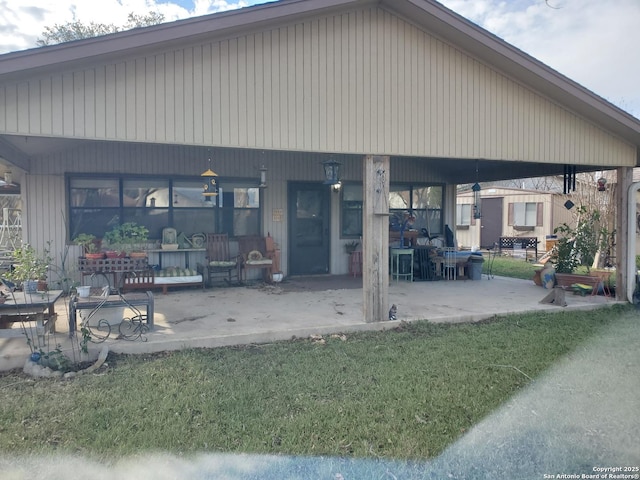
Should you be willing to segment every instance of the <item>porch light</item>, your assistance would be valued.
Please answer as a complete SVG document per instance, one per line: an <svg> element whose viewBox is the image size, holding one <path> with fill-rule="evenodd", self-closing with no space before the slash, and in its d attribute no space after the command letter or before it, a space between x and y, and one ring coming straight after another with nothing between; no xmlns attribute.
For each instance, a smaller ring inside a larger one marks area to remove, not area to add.
<svg viewBox="0 0 640 480"><path fill-rule="evenodd" d="M333 185L337 184L340 180L340 169L341 163L337 162L333 160L323 162L323 166L325 175L325 179L323 183L327 185Z"/></svg>
<svg viewBox="0 0 640 480"><path fill-rule="evenodd" d="M597 180L597 190L600 191L605 191L606 189L606 185L607 181L606 178L602 177Z"/></svg>
<svg viewBox="0 0 640 480"><path fill-rule="evenodd" d="M209 168L202 173L200 177L203 177L203 190L202 194L206 197L207 200L210 200L210 197L218 195L218 190L216 178L219 175L210 169L211 163L211 158L209 158Z"/></svg>
<svg viewBox="0 0 640 480"><path fill-rule="evenodd" d="M260 168L260 181L259 188L265 188L267 187L266 180L266 175L267 169L263 164Z"/></svg>
<svg viewBox="0 0 640 480"><path fill-rule="evenodd" d="M482 187L476 182L472 187L472 190L474 193L473 219L481 219L481 197L480 192Z"/></svg>
<svg viewBox="0 0 640 480"><path fill-rule="evenodd" d="M4 180L5 184L10 185L12 184L12 172L10 171L6 171L4 174Z"/></svg>

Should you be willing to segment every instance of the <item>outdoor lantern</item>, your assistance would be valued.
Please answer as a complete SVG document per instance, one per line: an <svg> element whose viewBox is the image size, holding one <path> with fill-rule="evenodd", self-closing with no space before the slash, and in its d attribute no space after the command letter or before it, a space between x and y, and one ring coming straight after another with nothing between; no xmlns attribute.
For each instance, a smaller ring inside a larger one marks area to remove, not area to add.
<svg viewBox="0 0 640 480"><path fill-rule="evenodd" d="M266 180L266 175L267 169L263 164L260 168L260 181L259 188L265 188L267 187Z"/></svg>
<svg viewBox="0 0 640 480"><path fill-rule="evenodd" d="M474 194L473 219L477 219L481 218L481 198L480 194L481 186L477 182L472 186L472 190Z"/></svg>
<svg viewBox="0 0 640 480"><path fill-rule="evenodd" d="M7 185L11 185L12 183L12 172L10 171L6 171L4 174L4 181Z"/></svg>
<svg viewBox="0 0 640 480"><path fill-rule="evenodd" d="M210 167L211 160L209 157L209 168L204 172L200 175L202 176L204 181L203 186L203 191L202 193L206 200L210 200L210 197L218 195L218 190L216 178L214 178L218 176Z"/></svg>
<svg viewBox="0 0 640 480"><path fill-rule="evenodd" d="M602 177L597 180L597 190L600 191L605 191L606 189L606 182L607 182L606 178Z"/></svg>
<svg viewBox="0 0 640 480"><path fill-rule="evenodd" d="M325 175L325 179L323 183L327 185L337 185L340 181L340 169L341 163L332 160L330 161L323 162L324 171Z"/></svg>

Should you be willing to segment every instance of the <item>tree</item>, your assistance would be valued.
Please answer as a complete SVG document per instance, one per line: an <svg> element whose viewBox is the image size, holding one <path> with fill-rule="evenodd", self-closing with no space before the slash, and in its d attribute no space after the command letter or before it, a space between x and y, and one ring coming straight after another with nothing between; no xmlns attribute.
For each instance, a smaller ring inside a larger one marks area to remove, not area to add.
<svg viewBox="0 0 640 480"><path fill-rule="evenodd" d="M117 26L113 24L105 24L92 22L85 24L79 21L74 21L63 24L56 24L52 27L45 27L42 39L38 39L36 43L39 46L44 46L67 42L86 38L90 38L105 35L135 28L159 24L164 21L164 15L157 12L152 12L146 15L137 15L132 12L128 14L128 19L126 24L122 26Z"/></svg>

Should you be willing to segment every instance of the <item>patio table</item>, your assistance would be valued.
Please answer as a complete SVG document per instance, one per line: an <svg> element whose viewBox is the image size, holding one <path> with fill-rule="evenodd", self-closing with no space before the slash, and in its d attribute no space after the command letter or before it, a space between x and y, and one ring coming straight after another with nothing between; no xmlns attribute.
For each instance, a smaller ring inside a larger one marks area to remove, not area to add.
<svg viewBox="0 0 640 480"><path fill-rule="evenodd" d="M45 334L49 332L55 332L55 324L56 318L55 307L55 303L62 295L62 290L50 290L52 291L37 292L32 294L21 292L15 292L7 299L5 303L0 304L0 325L12 322L35 321L38 338L43 342Z"/></svg>

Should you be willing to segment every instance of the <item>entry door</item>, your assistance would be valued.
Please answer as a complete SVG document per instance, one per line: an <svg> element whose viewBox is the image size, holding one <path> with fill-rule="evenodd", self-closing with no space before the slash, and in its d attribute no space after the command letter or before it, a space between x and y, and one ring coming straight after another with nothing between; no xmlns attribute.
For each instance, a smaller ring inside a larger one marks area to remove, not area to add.
<svg viewBox="0 0 640 480"><path fill-rule="evenodd" d="M293 275L325 274L329 272L330 238L329 239L330 191L327 185L315 183L290 183L288 196L289 228L289 272Z"/></svg>
<svg viewBox="0 0 640 480"><path fill-rule="evenodd" d="M503 210L503 198L487 198L482 200L481 211L482 215L481 222L481 232L480 239L482 248L492 248L495 242L499 242L499 238L502 234Z"/></svg>

